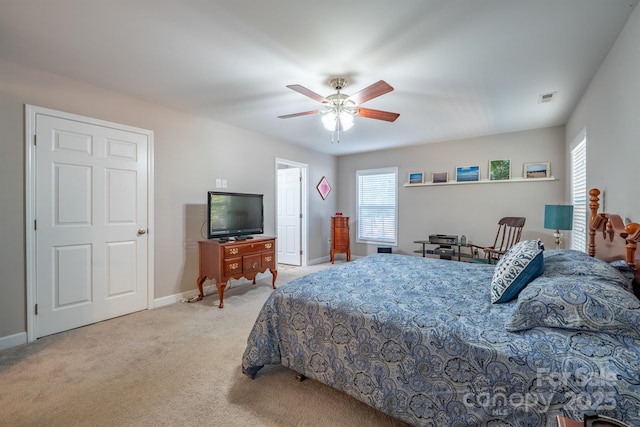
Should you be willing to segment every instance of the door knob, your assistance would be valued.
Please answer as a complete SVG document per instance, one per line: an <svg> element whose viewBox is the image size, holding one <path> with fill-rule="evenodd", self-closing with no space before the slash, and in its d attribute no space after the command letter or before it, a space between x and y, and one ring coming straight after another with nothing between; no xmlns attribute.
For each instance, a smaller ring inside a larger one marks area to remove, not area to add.
<svg viewBox="0 0 640 427"><path fill-rule="evenodd" d="M137 232L137 233L139 236L142 235L146 234L146 230L144 229L139 229Z"/></svg>

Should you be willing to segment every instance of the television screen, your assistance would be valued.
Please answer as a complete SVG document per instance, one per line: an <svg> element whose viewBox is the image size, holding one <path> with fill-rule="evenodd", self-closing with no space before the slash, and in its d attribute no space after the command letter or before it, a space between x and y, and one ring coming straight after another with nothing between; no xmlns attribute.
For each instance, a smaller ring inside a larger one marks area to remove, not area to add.
<svg viewBox="0 0 640 427"><path fill-rule="evenodd" d="M263 211L263 195L258 194L233 193L208 191L208 238L223 238L243 236L254 234L263 234L263 226L264 222Z"/></svg>

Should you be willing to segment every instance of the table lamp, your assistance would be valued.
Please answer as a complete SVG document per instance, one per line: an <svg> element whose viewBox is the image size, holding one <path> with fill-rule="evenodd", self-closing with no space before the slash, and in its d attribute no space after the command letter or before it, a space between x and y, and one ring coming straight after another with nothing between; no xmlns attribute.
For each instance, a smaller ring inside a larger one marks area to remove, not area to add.
<svg viewBox="0 0 640 427"><path fill-rule="evenodd" d="M559 250L562 234L559 230L572 230L573 210L573 205L545 205L544 224L544 229L552 229L556 230L554 234L556 246Z"/></svg>

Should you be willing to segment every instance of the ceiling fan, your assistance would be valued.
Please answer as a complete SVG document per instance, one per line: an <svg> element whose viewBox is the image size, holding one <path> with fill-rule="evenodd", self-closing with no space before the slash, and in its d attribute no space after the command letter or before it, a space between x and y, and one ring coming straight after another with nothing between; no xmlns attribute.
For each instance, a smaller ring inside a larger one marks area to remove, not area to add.
<svg viewBox="0 0 640 427"><path fill-rule="evenodd" d="M360 105L372 99L394 90L389 84L381 80L359 91L352 95L348 95L341 92L347 83L347 79L338 77L330 80L330 85L336 90L335 94L324 97L301 85L295 84L287 87L320 103L324 104L325 108L279 116L282 119L314 114L322 114L322 121L325 128L336 134L339 143L339 132L349 130L353 125L353 117L356 116L386 121L393 122L399 117L398 113L384 111L361 107Z"/></svg>

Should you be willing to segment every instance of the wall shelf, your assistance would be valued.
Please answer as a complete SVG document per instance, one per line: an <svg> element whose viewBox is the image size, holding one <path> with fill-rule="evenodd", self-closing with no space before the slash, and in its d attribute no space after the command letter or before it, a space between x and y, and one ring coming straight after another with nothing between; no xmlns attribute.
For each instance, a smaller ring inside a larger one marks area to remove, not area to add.
<svg viewBox="0 0 640 427"><path fill-rule="evenodd" d="M453 185L478 184L493 184L521 182L533 182L550 181L554 181L557 179L552 176L545 178L512 178L508 180L491 180L485 179L477 181L449 181L445 183L435 183L429 182L425 183L415 184L404 183L403 186L406 187L436 186Z"/></svg>

